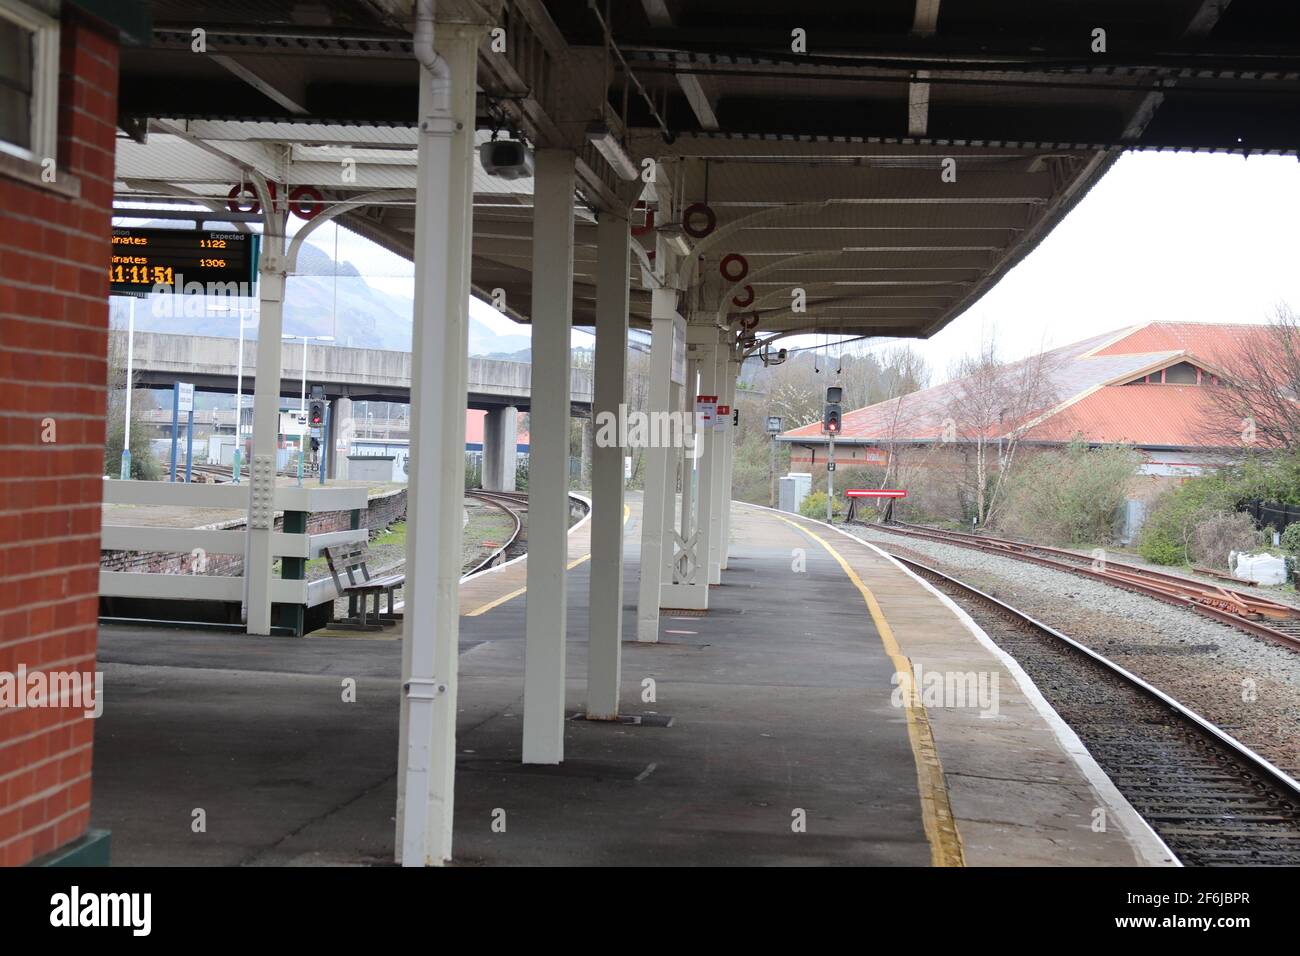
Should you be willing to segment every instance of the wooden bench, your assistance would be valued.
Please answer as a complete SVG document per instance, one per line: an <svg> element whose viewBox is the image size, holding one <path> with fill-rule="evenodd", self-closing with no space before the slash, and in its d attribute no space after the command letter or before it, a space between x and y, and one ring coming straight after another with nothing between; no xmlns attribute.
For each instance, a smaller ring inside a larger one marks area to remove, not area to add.
<svg viewBox="0 0 1300 956"><path fill-rule="evenodd" d="M366 563L367 550L364 544L353 544L334 548L324 548L321 553L325 558L340 597L347 596L349 603L348 617L334 626L380 631L386 621L400 620L402 615L394 611L394 591L404 585L405 575L401 573L372 578ZM381 613L381 597L387 594L388 613ZM372 594L374 599L373 616L367 607L367 600ZM340 569L346 577L345 583L340 576Z"/></svg>

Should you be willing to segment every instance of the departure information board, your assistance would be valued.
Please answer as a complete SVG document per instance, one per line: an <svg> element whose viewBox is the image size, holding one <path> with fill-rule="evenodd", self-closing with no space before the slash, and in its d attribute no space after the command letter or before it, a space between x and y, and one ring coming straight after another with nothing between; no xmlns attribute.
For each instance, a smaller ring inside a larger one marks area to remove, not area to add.
<svg viewBox="0 0 1300 956"><path fill-rule="evenodd" d="M112 255L109 271L111 293L147 293L158 285L169 286L173 292L202 291L207 294L252 295L251 289L256 267L256 236L250 233L183 229L114 227L112 238ZM229 287L230 283L246 285L243 292Z"/></svg>

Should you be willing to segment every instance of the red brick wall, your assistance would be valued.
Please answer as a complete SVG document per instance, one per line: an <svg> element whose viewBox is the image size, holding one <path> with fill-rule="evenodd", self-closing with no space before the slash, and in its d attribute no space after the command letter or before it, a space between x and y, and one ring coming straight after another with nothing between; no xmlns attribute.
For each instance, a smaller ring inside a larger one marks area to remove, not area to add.
<svg viewBox="0 0 1300 956"><path fill-rule="evenodd" d="M105 429L109 241L119 52L114 38L70 17L62 21L57 176L79 180L79 198L0 174L0 450L4 465L0 480L0 671L12 674L19 668L93 673L95 666L100 517ZM19 866L76 838L87 829L90 812L93 723L77 708L0 708L0 865ZM52 423L54 442L42 437Z"/></svg>

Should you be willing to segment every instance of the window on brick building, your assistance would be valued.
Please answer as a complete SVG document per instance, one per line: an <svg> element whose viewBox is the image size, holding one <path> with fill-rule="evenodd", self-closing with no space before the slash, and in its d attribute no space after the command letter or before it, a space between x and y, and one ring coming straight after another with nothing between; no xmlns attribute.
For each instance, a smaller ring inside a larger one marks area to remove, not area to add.
<svg viewBox="0 0 1300 956"><path fill-rule="evenodd" d="M58 87L59 23L21 0L0 0L0 151L38 163L55 156L57 143L57 95Z"/></svg>

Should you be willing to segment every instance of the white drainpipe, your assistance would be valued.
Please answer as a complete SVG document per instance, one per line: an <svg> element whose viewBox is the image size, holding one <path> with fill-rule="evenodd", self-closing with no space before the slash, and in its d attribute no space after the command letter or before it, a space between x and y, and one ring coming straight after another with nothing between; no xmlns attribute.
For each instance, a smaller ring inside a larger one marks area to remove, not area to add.
<svg viewBox="0 0 1300 956"><path fill-rule="evenodd" d="M432 75L433 113L440 116L448 116L450 112L451 77L449 65L434 50L434 25L436 10L436 0L417 0L415 29L413 38L414 54L420 65Z"/></svg>

